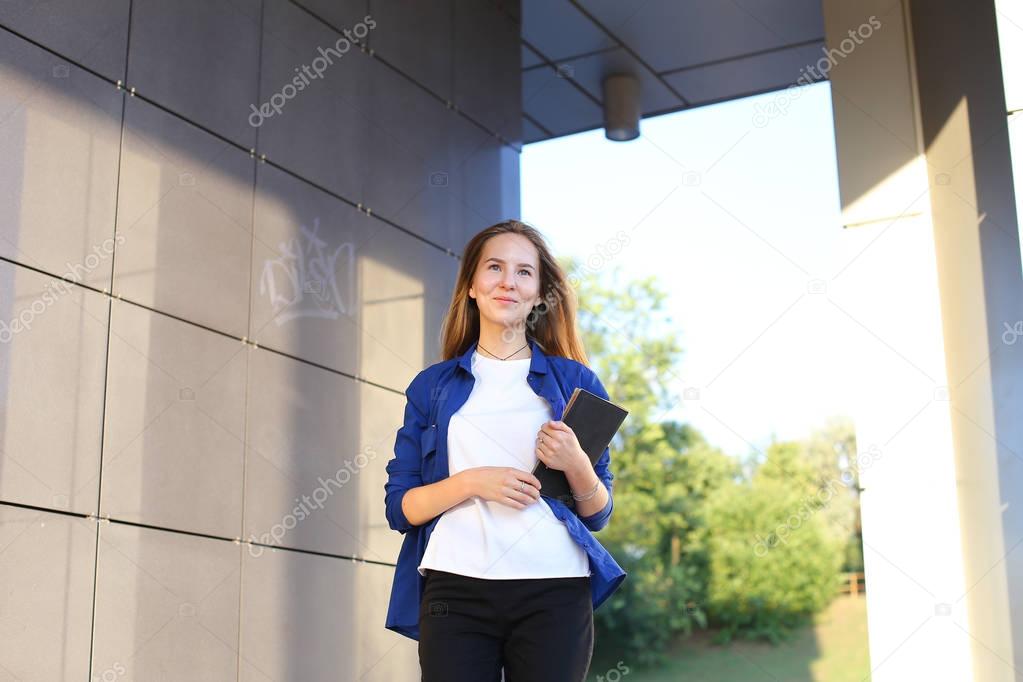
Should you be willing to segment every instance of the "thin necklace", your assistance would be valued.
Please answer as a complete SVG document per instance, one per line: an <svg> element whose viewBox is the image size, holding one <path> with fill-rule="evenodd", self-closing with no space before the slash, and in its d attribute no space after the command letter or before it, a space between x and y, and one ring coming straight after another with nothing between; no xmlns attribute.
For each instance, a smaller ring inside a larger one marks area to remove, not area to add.
<svg viewBox="0 0 1023 682"><path fill-rule="evenodd" d="M477 345L484 350L495 357L501 360L506 360L528 346L528 341L527 344L522 347L504 358L501 358L492 353L478 344Z"/></svg>

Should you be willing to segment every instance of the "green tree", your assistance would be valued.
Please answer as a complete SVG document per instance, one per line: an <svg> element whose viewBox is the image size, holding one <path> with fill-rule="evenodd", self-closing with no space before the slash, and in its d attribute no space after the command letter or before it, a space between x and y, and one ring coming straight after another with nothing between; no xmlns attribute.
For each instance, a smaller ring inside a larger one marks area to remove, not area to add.
<svg viewBox="0 0 1023 682"><path fill-rule="evenodd" d="M698 430L668 417L683 395L684 386L677 372L682 349L663 304L666 298L653 277L623 283L617 269L602 278L581 274L574 260L562 263L572 278L579 300L579 323L591 364L613 399L630 413L611 446L615 516L599 538L629 574L621 589L594 616L600 644L641 667L658 664L671 637L714 624L726 639L738 634L777 640L833 597L850 527L841 523L856 515L855 484L842 485L845 462L853 450L849 424L834 421L805 442L773 443L765 455L734 458L709 445ZM754 554L756 533L775 543L772 531L800 509L808 520L762 556Z"/></svg>
<svg viewBox="0 0 1023 682"><path fill-rule="evenodd" d="M676 371L682 352L677 336L662 308L667 295L658 288L653 277L621 284L615 271L606 285L594 277L576 277L580 308L579 323L591 363L614 401L629 410L629 415L612 445L615 509L613 521L601 534L601 541L630 575L611 601L595 614L600 641L640 665L653 665L663 659L662 653L671 635L706 626L705 599L709 561L706 549L693 541L693 529L704 527L703 502L714 490L740 474L733 460L711 446L690 426L666 419L681 397L682 386ZM569 274L577 272L571 260L565 266Z"/></svg>

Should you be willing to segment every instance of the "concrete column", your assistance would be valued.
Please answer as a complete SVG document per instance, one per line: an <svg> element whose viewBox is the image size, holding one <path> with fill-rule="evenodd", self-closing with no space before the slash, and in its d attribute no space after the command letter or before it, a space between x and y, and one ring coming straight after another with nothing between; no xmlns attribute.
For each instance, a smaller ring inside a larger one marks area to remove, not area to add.
<svg viewBox="0 0 1023 682"><path fill-rule="evenodd" d="M1018 680L1023 674L1023 547L1023 380L1023 341L1014 330L1023 313L1019 231L1015 208L1006 109L993 1L914 0L910 3L917 67L923 140L931 175L931 198L937 253L951 410L966 583L964 636L970 637L975 680Z"/></svg>
<svg viewBox="0 0 1023 682"><path fill-rule="evenodd" d="M867 370L856 416L859 451L878 449L860 465L871 659L874 681L914 679L998 681L1015 679L1013 668L1023 671L1023 550L1016 547L1023 537L1023 393L1023 341L1012 330L1023 317L1023 287L994 9L991 0L964 3L956 0L823 0L827 42L833 64L830 70L843 217L851 239L863 239L863 254L836 276L856 283L872 300L869 330L888 351L864 348ZM892 353L903 359L890 365Z"/></svg>

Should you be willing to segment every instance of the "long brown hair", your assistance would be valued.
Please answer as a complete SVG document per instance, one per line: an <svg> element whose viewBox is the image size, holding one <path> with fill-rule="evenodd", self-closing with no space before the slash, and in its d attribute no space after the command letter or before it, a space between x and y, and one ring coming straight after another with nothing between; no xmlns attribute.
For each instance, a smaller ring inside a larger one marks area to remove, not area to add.
<svg viewBox="0 0 1023 682"><path fill-rule="evenodd" d="M577 298L563 270L551 253L542 235L534 227L517 220L506 220L486 228L472 237L466 246L449 308L442 326L441 337L442 361L459 356L480 338L480 314L476 302L468 294L486 242L494 236L507 233L522 235L531 241L539 254L541 303L533 308L525 320L526 336L535 340L545 354L570 358L588 365L585 350L576 326Z"/></svg>

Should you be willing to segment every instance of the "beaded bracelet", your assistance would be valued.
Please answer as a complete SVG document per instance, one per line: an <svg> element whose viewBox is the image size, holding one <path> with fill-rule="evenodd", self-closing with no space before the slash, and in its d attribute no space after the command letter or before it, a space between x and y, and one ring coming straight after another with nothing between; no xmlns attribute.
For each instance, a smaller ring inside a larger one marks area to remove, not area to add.
<svg viewBox="0 0 1023 682"><path fill-rule="evenodd" d="M600 481L598 481L590 492L584 496L577 496L573 490L572 494L573 498L578 501L584 501L590 499L595 495L600 484Z"/></svg>

